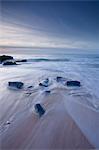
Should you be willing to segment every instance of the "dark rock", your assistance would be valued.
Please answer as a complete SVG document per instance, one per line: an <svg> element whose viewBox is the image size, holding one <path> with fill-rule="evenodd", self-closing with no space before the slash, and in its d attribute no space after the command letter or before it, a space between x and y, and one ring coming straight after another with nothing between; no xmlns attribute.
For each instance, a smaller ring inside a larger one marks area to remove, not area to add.
<svg viewBox="0 0 99 150"><path fill-rule="evenodd" d="M44 91L49 94L50 93L52 92L49 90Z"/></svg>
<svg viewBox="0 0 99 150"><path fill-rule="evenodd" d="M16 60L16 62L27 62L27 60L25 59L21 59L23 60Z"/></svg>
<svg viewBox="0 0 99 150"><path fill-rule="evenodd" d="M4 61L3 64L4 66L11 65L17 65L15 61Z"/></svg>
<svg viewBox="0 0 99 150"><path fill-rule="evenodd" d="M80 88L81 85L79 81L67 81L66 85L67 83L67 86L79 86Z"/></svg>
<svg viewBox="0 0 99 150"><path fill-rule="evenodd" d="M62 77L58 76L57 75L56 80L58 82L62 80Z"/></svg>
<svg viewBox="0 0 99 150"><path fill-rule="evenodd" d="M25 93L28 95L29 95L33 94L30 92Z"/></svg>
<svg viewBox="0 0 99 150"><path fill-rule="evenodd" d="M12 122L8 121L4 124L7 125L12 124L10 123Z"/></svg>
<svg viewBox="0 0 99 150"><path fill-rule="evenodd" d="M66 81L66 78L58 76L57 75L56 80L57 82Z"/></svg>
<svg viewBox="0 0 99 150"><path fill-rule="evenodd" d="M34 106L37 114L38 112L39 116L40 118L43 114L44 116L45 111L43 107L42 108L41 104L35 104L35 106Z"/></svg>
<svg viewBox="0 0 99 150"><path fill-rule="evenodd" d="M8 82L8 86L10 87L14 87L20 89L23 87L24 83L20 82Z"/></svg>
<svg viewBox="0 0 99 150"><path fill-rule="evenodd" d="M43 83L39 83L39 86L48 87L48 85Z"/></svg>
<svg viewBox="0 0 99 150"><path fill-rule="evenodd" d="M28 88L32 88L34 86L28 86Z"/></svg>
<svg viewBox="0 0 99 150"><path fill-rule="evenodd" d="M40 86L48 87L49 79L48 78L43 81L44 82L39 83L39 87Z"/></svg>
<svg viewBox="0 0 99 150"><path fill-rule="evenodd" d="M49 81L49 79L47 78L43 81L46 83L50 82Z"/></svg>
<svg viewBox="0 0 99 150"><path fill-rule="evenodd" d="M1 56L0 57L0 62L2 63L4 61L8 60L12 60L14 58L11 56L3 55Z"/></svg>

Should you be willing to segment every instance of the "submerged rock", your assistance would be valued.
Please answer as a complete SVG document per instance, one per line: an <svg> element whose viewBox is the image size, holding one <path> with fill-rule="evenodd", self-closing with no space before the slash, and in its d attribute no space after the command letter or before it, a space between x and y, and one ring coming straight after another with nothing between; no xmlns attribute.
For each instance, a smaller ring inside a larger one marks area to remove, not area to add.
<svg viewBox="0 0 99 150"><path fill-rule="evenodd" d="M27 59L23 59L21 60L16 60L16 62L27 62Z"/></svg>
<svg viewBox="0 0 99 150"><path fill-rule="evenodd" d="M15 61L7 60L9 61L5 61L1 64L6 65L17 65Z"/></svg>
<svg viewBox="0 0 99 150"><path fill-rule="evenodd" d="M48 84L43 83L39 83L39 87L40 86L48 87Z"/></svg>
<svg viewBox="0 0 99 150"><path fill-rule="evenodd" d="M50 93L52 92L49 90L44 91L49 94Z"/></svg>
<svg viewBox="0 0 99 150"><path fill-rule="evenodd" d="M1 57L0 55L0 62L2 63L4 61L9 60L13 60L13 57L11 56L6 55L2 55Z"/></svg>
<svg viewBox="0 0 99 150"><path fill-rule="evenodd" d="M35 107L34 105L36 113L40 114L39 115L40 118L43 114L44 116L45 111L43 107L42 108L41 104L35 104Z"/></svg>
<svg viewBox="0 0 99 150"><path fill-rule="evenodd" d="M12 124L10 123L12 122L8 121L4 124L7 125Z"/></svg>
<svg viewBox="0 0 99 150"><path fill-rule="evenodd" d="M40 86L48 87L49 85L49 79L48 78L43 81L44 82L39 83L39 87Z"/></svg>
<svg viewBox="0 0 99 150"><path fill-rule="evenodd" d="M32 88L34 86L28 86L28 88Z"/></svg>
<svg viewBox="0 0 99 150"><path fill-rule="evenodd" d="M67 81L66 85L69 86L79 86L80 87L81 86L80 81L75 81L77 80L73 81Z"/></svg>
<svg viewBox="0 0 99 150"><path fill-rule="evenodd" d="M30 92L25 93L28 95L29 95L33 94Z"/></svg>
<svg viewBox="0 0 99 150"><path fill-rule="evenodd" d="M23 87L24 83L22 82L8 82L8 86L10 87L14 87L20 89Z"/></svg>
<svg viewBox="0 0 99 150"><path fill-rule="evenodd" d="M57 76L56 79L57 82L63 81L65 79L63 77Z"/></svg>
<svg viewBox="0 0 99 150"><path fill-rule="evenodd" d="M50 82L49 81L49 79L47 78L43 81L46 83Z"/></svg>

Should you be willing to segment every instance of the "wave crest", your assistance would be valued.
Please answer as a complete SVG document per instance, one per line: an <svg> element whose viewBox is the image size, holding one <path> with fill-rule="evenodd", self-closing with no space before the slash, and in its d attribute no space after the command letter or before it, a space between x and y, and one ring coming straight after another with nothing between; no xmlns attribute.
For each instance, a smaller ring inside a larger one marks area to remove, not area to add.
<svg viewBox="0 0 99 150"><path fill-rule="evenodd" d="M27 61L38 62L62 62L69 61L69 59L53 59L41 58L36 58L34 59L30 59Z"/></svg>

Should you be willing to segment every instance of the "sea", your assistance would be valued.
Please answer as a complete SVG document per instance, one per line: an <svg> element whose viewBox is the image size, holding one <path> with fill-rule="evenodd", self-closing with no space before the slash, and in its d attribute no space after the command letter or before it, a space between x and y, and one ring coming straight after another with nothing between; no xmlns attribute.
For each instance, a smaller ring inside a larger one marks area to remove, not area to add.
<svg viewBox="0 0 99 150"><path fill-rule="evenodd" d="M38 84L40 81L45 79L46 78L51 78L49 79L53 82L53 86L55 86L55 82L54 84L55 79L57 76L61 76L66 78L69 80L77 80L81 82L81 85L83 90L78 92L79 93L77 94L81 96L85 94L85 95L95 108L97 110L99 110L99 53L75 53L70 53L62 52L62 54L60 49L60 53L55 53L48 51L47 52L47 53L38 51L34 53L33 51L30 53L28 53L28 51L24 53L24 51L20 53L16 52L18 53L9 52L11 53L3 52L2 51L1 55L5 54L6 55L10 55L14 57L16 59L27 59L27 62L20 62L19 65L13 66L2 66L4 65L0 64L0 82L6 84L8 83L5 83L9 80L22 80L22 77L27 77L25 82L28 82L25 84L28 84L30 76L32 80L34 85ZM77 95L73 90L70 94L74 95L76 94Z"/></svg>

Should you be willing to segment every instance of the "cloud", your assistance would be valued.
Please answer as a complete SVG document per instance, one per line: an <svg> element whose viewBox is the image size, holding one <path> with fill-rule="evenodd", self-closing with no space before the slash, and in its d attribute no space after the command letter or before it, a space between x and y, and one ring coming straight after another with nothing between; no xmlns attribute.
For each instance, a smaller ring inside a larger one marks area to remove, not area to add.
<svg viewBox="0 0 99 150"><path fill-rule="evenodd" d="M48 34L44 32L43 30L34 28L26 28L28 27L18 25L13 23L3 22L2 23L0 26L1 30L0 43L1 46L14 46L18 47L20 46L33 47L37 47L41 48L45 47L50 48L81 48L85 49L83 48L98 48L98 44L97 43L93 43L89 41L82 41L74 39L70 39L65 37L61 37L54 35L54 33L51 35Z"/></svg>

